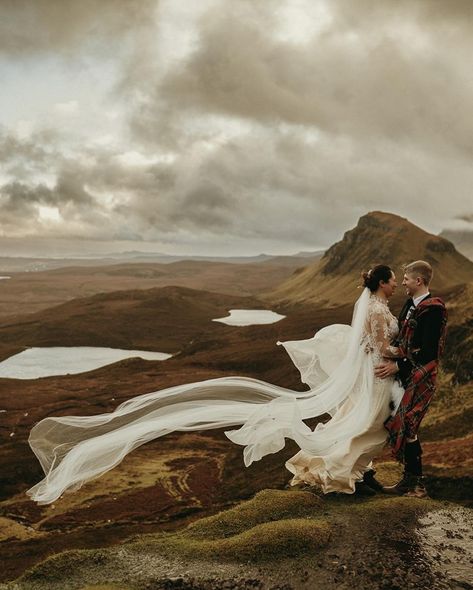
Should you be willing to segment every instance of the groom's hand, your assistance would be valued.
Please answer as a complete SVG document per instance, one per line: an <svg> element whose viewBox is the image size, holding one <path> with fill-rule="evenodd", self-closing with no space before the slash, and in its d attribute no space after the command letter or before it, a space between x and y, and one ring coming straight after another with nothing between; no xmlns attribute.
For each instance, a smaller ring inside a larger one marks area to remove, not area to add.
<svg viewBox="0 0 473 590"><path fill-rule="evenodd" d="M375 376L384 379L398 372L398 368L397 364L393 361L385 361L375 367Z"/></svg>

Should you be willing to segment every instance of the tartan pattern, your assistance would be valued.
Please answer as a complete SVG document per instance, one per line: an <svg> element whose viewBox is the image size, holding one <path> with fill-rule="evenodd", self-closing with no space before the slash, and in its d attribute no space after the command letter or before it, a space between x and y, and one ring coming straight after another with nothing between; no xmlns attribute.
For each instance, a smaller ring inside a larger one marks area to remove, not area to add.
<svg viewBox="0 0 473 590"><path fill-rule="evenodd" d="M442 309L442 321L438 349L438 358L442 355L445 346L447 313L444 302L439 298L427 298L420 303L409 318L404 320L398 337L399 345L403 356L407 357L415 366L410 376L403 398L395 415L388 417L384 424L388 432L388 441L392 449L392 453L395 458L402 462L404 457L404 450L407 438L413 438L417 433L421 422L428 408L435 390L439 360L435 359L424 365L417 365L413 358L412 341L417 325L417 320L432 307L437 306Z"/></svg>

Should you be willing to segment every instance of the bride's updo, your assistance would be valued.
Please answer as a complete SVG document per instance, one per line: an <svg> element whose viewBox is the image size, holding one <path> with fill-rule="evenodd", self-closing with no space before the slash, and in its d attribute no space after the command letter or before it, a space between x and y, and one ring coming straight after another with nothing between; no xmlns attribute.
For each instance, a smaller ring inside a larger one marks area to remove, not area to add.
<svg viewBox="0 0 473 590"><path fill-rule="evenodd" d="M389 266L380 264L375 266L371 269L362 273L363 286L369 288L371 292L375 292L378 288L381 280L386 283L391 279L393 272Z"/></svg>

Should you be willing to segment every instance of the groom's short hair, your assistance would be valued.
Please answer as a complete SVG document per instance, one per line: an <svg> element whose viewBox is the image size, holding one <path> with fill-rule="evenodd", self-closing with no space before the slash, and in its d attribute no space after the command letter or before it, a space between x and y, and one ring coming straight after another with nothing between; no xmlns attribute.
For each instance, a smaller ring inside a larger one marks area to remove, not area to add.
<svg viewBox="0 0 473 590"><path fill-rule="evenodd" d="M430 285L433 275L433 269L431 265L427 262L422 260L418 260L407 264L404 267L404 272L408 274L414 275L421 278L426 286Z"/></svg>

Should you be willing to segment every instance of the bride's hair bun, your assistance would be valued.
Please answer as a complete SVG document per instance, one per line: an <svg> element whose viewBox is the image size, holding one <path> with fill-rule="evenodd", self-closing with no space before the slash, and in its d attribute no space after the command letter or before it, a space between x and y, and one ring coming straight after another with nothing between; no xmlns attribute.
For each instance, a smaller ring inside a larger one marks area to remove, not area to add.
<svg viewBox="0 0 473 590"><path fill-rule="evenodd" d="M379 286L380 281L388 282L392 276L392 269L386 265L379 264L374 266L370 269L362 273L363 286L369 288L372 293L377 290Z"/></svg>
<svg viewBox="0 0 473 590"><path fill-rule="evenodd" d="M362 274L363 283L365 287L367 287L369 283L372 273L372 269L365 271Z"/></svg>

